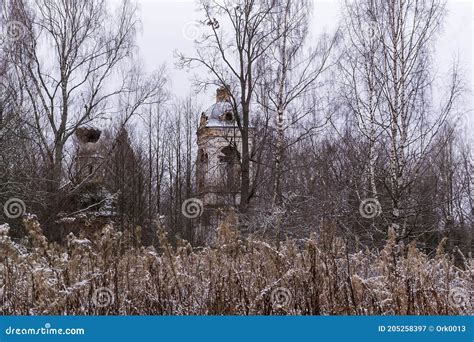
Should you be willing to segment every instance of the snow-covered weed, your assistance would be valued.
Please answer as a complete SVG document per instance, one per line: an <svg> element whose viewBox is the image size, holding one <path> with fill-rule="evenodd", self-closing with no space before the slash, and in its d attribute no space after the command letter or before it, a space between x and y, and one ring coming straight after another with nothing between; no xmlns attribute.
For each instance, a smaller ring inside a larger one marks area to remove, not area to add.
<svg viewBox="0 0 474 342"><path fill-rule="evenodd" d="M79 238L70 233L63 245L53 244L46 239L36 218L29 215L24 222L30 240L22 246L9 239L7 225L0 226L0 314L9 315L52 314L119 315L219 315L223 314L236 315L276 314L311 315L387 315L426 314L433 315L472 314L472 260L465 260L465 265L459 268L440 246L435 257L429 257L416 249L415 243L400 249L391 235L382 251L361 250L356 253L349 253L342 239L327 233L309 238L304 246L287 240L278 247L267 241L240 237L232 227L220 227L217 247L195 250L185 241L178 241L176 248L169 244L165 233L159 234L160 248L140 246L133 234L122 234L111 225L107 225L92 239Z"/></svg>

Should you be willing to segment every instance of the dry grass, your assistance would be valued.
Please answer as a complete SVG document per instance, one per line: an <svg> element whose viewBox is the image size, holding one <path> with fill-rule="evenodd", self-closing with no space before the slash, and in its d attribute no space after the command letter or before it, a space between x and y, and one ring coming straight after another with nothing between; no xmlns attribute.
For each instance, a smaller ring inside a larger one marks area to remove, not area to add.
<svg viewBox="0 0 474 342"><path fill-rule="evenodd" d="M47 242L35 217L27 217L24 222L29 234L29 241L24 246L12 242L8 236L8 225L0 226L0 314L7 315L54 314L109 315L195 315L246 315L265 314L319 315L422 314L445 315L471 313L469 290L472 286L473 261L465 261L464 269L458 268L440 246L435 257L429 258L411 245L399 253L393 237L389 238L383 251L360 251L354 254L347 253L343 241L331 234L329 229L318 238L312 237L299 247L292 240L281 244L279 249L263 241L252 239L240 239L237 233L227 226L220 227L217 248L194 250L185 241L172 249L163 232L160 236L161 250L157 251L151 247L133 247L133 237L126 236L108 225L91 241L69 235L67 246L61 246ZM95 301L96 289L108 288L110 297L104 296Z"/></svg>

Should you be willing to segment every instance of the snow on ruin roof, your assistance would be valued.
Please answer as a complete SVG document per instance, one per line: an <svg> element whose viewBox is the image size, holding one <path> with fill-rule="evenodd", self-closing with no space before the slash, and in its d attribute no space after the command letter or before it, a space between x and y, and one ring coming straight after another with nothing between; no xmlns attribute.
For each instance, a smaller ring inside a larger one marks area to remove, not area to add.
<svg viewBox="0 0 474 342"><path fill-rule="evenodd" d="M219 101L214 104L202 113L207 117L207 121L205 127L237 127L235 120L225 120L223 115L228 112L234 113L233 108L231 103L226 101Z"/></svg>

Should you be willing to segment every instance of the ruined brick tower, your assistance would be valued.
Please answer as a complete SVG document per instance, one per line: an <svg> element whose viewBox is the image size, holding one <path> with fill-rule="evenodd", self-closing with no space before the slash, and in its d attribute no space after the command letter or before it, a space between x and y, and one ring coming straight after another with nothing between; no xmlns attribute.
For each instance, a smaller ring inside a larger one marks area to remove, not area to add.
<svg viewBox="0 0 474 342"><path fill-rule="evenodd" d="M230 95L227 87L221 87L216 90L216 103L202 113L197 134L198 151L196 164L197 168L197 195L205 207L194 235L195 244L208 244L214 240L216 229L229 212L240 204L240 181L241 177L240 166L241 136L235 118L235 113L230 101Z"/></svg>
<svg viewBox="0 0 474 342"><path fill-rule="evenodd" d="M101 136L101 131L95 128L83 127L79 127L75 133L78 143L78 147L75 166L76 168L76 177L78 182L99 183L102 181L103 175L98 169L100 166L103 159L99 151L99 144L98 142Z"/></svg>
<svg viewBox="0 0 474 342"><path fill-rule="evenodd" d="M71 191L74 190L69 198L70 200L67 211L58 215L58 220L55 222L59 224L60 235L64 238L71 232L76 236L90 238L106 224L111 222L115 216L115 199L104 186L104 180L106 173L104 165L104 157L102 131L96 128L83 126L76 129L75 134L77 143L74 161L74 180L69 186Z"/></svg>
<svg viewBox="0 0 474 342"><path fill-rule="evenodd" d="M79 185L81 190L78 194L78 209L82 209L86 208L96 216L112 217L114 214L114 199L104 185L106 170L104 164L104 157L102 133L100 129L89 127L79 127L75 133L77 140L77 149L75 163L76 185Z"/></svg>

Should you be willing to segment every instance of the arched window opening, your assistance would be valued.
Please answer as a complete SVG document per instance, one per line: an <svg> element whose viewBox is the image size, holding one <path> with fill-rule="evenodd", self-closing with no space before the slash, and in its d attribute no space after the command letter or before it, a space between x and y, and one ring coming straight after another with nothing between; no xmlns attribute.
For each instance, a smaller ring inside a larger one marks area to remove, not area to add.
<svg viewBox="0 0 474 342"><path fill-rule="evenodd" d="M222 165L222 184L226 189L224 190L231 191L238 191L240 176L239 178L240 159L240 155L238 151L234 146L229 145L221 149L219 157L219 161Z"/></svg>
<svg viewBox="0 0 474 342"><path fill-rule="evenodd" d="M203 163L207 163L208 161L208 154L202 149L200 149L198 154L199 156L199 162Z"/></svg>
<svg viewBox="0 0 474 342"><path fill-rule="evenodd" d="M231 112L226 112L224 115L226 121L231 121L233 120L233 116Z"/></svg>
<svg viewBox="0 0 474 342"><path fill-rule="evenodd" d="M197 179L197 187L198 191L202 191L205 185L205 175L207 171L208 158L208 154L202 149L198 149L198 158Z"/></svg>

